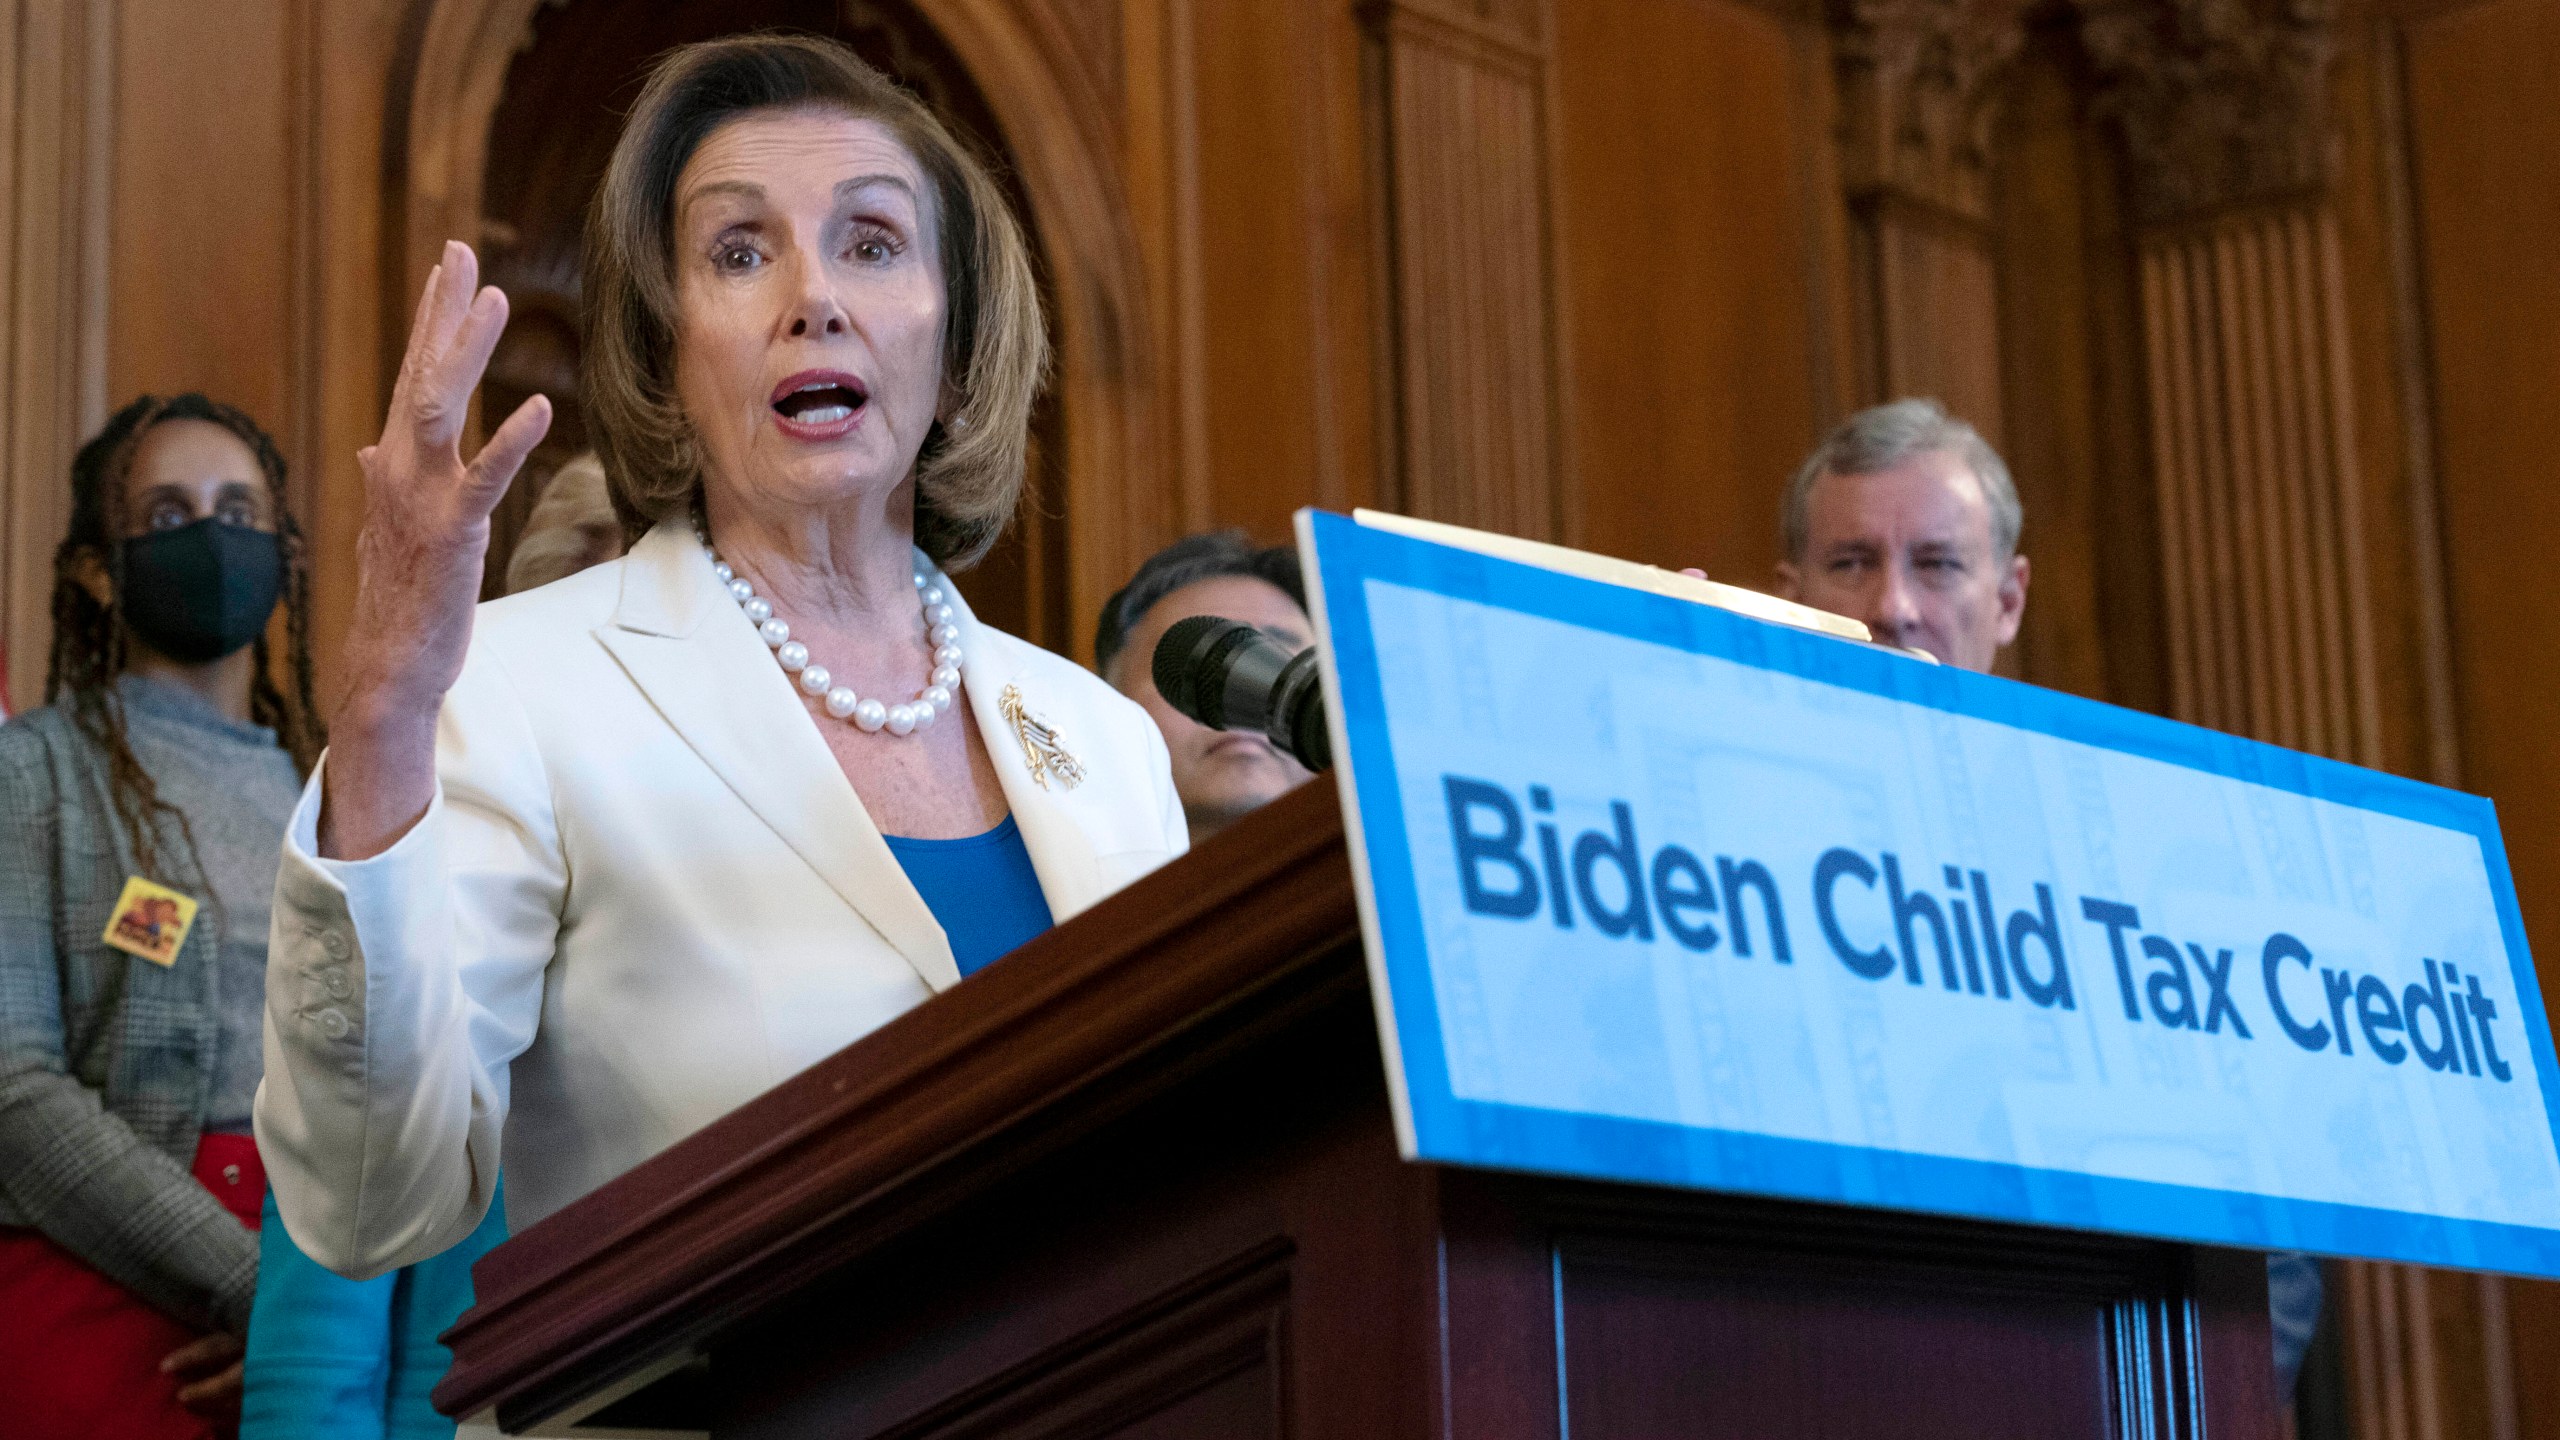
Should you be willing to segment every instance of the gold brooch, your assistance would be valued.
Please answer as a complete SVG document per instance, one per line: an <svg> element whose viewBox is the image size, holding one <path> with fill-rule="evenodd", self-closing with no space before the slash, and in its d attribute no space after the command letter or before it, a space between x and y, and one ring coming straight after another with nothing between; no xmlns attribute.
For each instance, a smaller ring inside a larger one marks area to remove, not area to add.
<svg viewBox="0 0 2560 1440"><path fill-rule="evenodd" d="M1026 763L1032 778L1046 791L1053 774L1063 789L1073 789L1085 780L1085 773L1079 761L1063 748L1054 729L1028 713L1017 686L1008 684L1001 693L999 703L1001 712L1013 728L1024 751Z"/></svg>

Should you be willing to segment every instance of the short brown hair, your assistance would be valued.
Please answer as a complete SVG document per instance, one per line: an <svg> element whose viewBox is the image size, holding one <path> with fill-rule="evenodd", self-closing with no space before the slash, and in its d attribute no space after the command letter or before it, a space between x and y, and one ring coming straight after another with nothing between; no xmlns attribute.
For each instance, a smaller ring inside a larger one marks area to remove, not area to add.
<svg viewBox="0 0 2560 1440"><path fill-rule="evenodd" d="M1047 364L1047 342L1027 242L992 174L918 99L836 42L808 36L757 33L676 48L657 63L625 123L587 224L584 277L584 389L591 433L603 460L616 513L632 536L691 505L701 481L701 456L675 392L674 201L680 173L703 142L723 124L752 113L818 108L880 123L915 157L934 193L946 301L942 357L946 387L960 395L965 425L931 427L916 462L915 542L938 563L957 571L980 559L1009 524L1021 496L1031 408Z"/></svg>

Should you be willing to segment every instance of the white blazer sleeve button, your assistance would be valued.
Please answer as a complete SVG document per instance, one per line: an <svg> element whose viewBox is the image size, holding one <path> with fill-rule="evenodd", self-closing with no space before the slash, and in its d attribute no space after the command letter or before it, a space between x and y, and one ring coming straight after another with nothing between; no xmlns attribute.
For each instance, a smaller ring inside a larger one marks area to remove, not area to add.
<svg viewBox="0 0 2560 1440"><path fill-rule="evenodd" d="M334 1008L321 1010L313 1019L326 1038L333 1041L343 1039L350 1031L350 1022L344 1013Z"/></svg>

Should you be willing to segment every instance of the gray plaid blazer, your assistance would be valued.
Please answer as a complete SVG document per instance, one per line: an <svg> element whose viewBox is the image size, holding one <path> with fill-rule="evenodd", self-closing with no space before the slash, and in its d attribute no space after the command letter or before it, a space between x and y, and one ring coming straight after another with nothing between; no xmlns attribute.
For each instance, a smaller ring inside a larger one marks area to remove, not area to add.
<svg viewBox="0 0 2560 1440"><path fill-rule="evenodd" d="M259 1242L190 1173L206 1110L219 1023L216 953L222 928L207 917L193 927L176 962L167 969L107 947L100 938L134 860L111 807L105 757L79 734L66 712L48 706L0 727L0 1225L30 1226L163 1311L189 1325L245 1335L255 1282ZM172 825L157 841L162 855L185 853Z"/></svg>

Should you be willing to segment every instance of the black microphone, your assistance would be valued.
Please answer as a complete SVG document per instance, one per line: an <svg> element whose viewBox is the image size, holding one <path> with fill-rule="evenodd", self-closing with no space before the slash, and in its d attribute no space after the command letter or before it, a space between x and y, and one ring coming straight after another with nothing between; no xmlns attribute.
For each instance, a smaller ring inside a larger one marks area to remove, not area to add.
<svg viewBox="0 0 2560 1440"><path fill-rule="evenodd" d="M1169 628L1155 648L1151 671L1158 691L1176 711L1213 729L1258 731L1310 770L1321 771L1330 767L1329 729L1323 705L1316 647L1311 646L1294 654L1257 627L1206 614L1182 619Z"/></svg>

